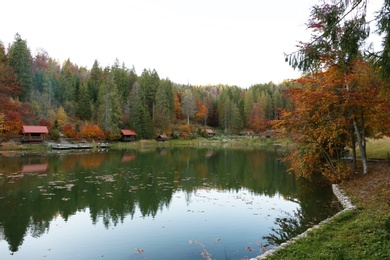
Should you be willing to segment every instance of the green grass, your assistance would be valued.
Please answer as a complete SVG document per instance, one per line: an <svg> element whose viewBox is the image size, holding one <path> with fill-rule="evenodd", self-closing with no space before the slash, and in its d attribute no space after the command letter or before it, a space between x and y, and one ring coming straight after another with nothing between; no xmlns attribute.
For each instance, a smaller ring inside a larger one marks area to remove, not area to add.
<svg viewBox="0 0 390 260"><path fill-rule="evenodd" d="M268 257L267 259L360 259L390 259L390 166L385 162L373 162L369 164L370 170L368 174L364 175L356 175L351 179L340 184L341 187L351 199L353 204L359 208L354 211L348 211L339 215L329 222L317 229L311 231L308 236L285 248ZM370 140L367 149L369 158L383 158L390 142L390 138L386 138L379 140Z"/></svg>
<svg viewBox="0 0 390 260"><path fill-rule="evenodd" d="M379 158L386 159L389 157L390 151L390 137L384 137L386 138L378 139L369 139L367 142L367 154L368 158Z"/></svg>
<svg viewBox="0 0 390 260"><path fill-rule="evenodd" d="M361 210L355 211L347 211L338 216L332 221L309 233L308 237L302 239L282 250L278 251L273 255L266 259L352 259L390 259L390 240L386 231L384 228L383 215L373 215L373 212Z"/></svg>

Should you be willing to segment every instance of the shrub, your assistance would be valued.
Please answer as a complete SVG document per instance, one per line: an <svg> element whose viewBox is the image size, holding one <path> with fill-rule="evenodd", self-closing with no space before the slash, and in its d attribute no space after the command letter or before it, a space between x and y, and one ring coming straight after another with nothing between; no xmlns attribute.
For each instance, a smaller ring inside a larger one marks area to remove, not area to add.
<svg viewBox="0 0 390 260"><path fill-rule="evenodd" d="M95 138L100 139L104 137L104 133L100 128L98 125L88 124L81 128L81 132L84 137L89 138Z"/></svg>
<svg viewBox="0 0 390 260"><path fill-rule="evenodd" d="M62 131L67 137L72 138L76 138L77 134L77 133L72 127L69 123L63 126Z"/></svg>
<svg viewBox="0 0 390 260"><path fill-rule="evenodd" d="M58 128L52 128L51 130L50 128L49 134L52 139L56 141L59 140L60 136L60 130L59 132Z"/></svg>

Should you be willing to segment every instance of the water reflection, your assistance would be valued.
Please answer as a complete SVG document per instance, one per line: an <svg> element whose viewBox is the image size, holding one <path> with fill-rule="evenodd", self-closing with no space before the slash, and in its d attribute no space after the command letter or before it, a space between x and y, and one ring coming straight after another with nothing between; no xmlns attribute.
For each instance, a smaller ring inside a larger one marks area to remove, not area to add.
<svg viewBox="0 0 390 260"><path fill-rule="evenodd" d="M60 216L66 221L81 210L87 210L93 225L102 220L106 228L117 226L127 218L134 219L137 211L144 217L150 216L154 219L162 211L169 210L174 194L184 192L188 204L193 196L202 191L214 190L239 194L244 189L253 195L280 196L287 201L299 202L300 209L294 213L289 212L276 219L270 234L263 236L271 244L279 244L292 235L303 230L313 222L321 221L336 210L327 208L333 197L329 189L322 189L302 181L296 181L294 177L285 173L283 165L275 158L275 154L264 151L242 151L219 149L202 149L179 148L174 149L160 149L149 151L129 151L113 152L50 154L39 156L0 157L0 238L7 241L11 252L18 252L27 233L36 238L49 231L50 223ZM257 198L253 197L247 204L254 202Z"/></svg>

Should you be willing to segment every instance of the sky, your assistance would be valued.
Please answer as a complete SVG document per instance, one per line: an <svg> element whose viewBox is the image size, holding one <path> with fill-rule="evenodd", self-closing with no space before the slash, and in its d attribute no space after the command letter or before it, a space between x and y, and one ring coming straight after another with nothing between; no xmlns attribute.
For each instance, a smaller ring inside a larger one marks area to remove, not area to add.
<svg viewBox="0 0 390 260"><path fill-rule="evenodd" d="M43 0L12 0L1 3L2 12L0 16L0 39L6 47L14 41L15 34L19 33L34 55L38 49L43 49L53 58L63 62L68 59L73 63L90 69L96 59L102 67L114 65L116 58L128 68L134 67L139 76L144 69L156 70L161 79L168 78L175 83L197 85L220 84L235 85L246 89L255 84L273 82L278 84L284 80L300 77L300 72L292 69L284 60L284 53L294 52L299 41L308 41L311 33L305 29L310 13L310 8L320 1L312 0L274 0L270 1L252 0L94 0L69 0L65 1ZM368 0L371 5L380 7L381 0Z"/></svg>

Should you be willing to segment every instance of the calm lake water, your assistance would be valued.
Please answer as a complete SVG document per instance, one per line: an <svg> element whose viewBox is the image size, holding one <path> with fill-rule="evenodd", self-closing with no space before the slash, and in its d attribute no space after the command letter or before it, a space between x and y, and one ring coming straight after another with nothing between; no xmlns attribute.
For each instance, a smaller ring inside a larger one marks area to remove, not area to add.
<svg viewBox="0 0 390 260"><path fill-rule="evenodd" d="M330 188L320 187L305 181L299 181L285 172L286 168L278 159L274 152L255 150L171 148L142 151L118 151L51 153L40 155L0 156L0 259L206 259L244 259L254 257L291 237L303 232L308 227L334 214L339 208L332 206L335 200Z"/></svg>

